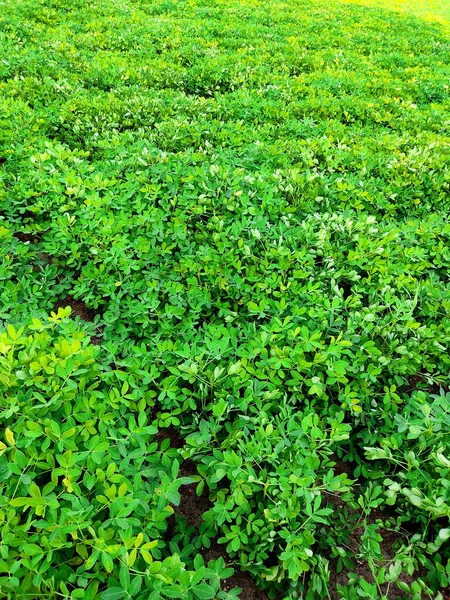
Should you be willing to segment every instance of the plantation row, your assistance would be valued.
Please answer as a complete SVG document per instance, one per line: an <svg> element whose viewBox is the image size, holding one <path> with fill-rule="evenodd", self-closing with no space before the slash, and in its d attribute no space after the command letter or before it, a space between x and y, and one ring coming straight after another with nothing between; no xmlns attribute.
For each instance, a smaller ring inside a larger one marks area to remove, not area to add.
<svg viewBox="0 0 450 600"><path fill-rule="evenodd" d="M5 599L166 600L414 599L445 600L450 581L450 283L450 95L450 29L409 15L335 0L196 0L0 1L0 597Z"/></svg>

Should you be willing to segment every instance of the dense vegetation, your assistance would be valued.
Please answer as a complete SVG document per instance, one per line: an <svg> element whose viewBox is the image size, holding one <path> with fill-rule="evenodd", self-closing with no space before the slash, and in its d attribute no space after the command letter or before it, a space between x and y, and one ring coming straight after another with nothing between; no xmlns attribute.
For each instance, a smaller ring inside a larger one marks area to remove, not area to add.
<svg viewBox="0 0 450 600"><path fill-rule="evenodd" d="M234 570L248 572L271 599L443 598L450 579L450 355L450 195L450 36L444 26L410 15L333 0L95 0L2 0L0 4L0 597L9 599L80 598L87 600L236 599L240 590L227 583ZM197 524L181 509L184 491L194 487L204 511Z"/></svg>

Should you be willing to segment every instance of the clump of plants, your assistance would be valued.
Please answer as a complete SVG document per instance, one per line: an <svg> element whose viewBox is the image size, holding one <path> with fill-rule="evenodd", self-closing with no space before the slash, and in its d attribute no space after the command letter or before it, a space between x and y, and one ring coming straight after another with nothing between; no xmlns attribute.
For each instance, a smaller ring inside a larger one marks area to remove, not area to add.
<svg viewBox="0 0 450 600"><path fill-rule="evenodd" d="M87 600L236 599L245 572L269 599L354 600L358 598L442 600L450 583L449 462L450 223L449 30L446 26L385 9L323 0L288 2L145 0L82 2L0 0L0 591L7 598L82 598ZM190 519L188 497L194 488L201 514Z"/></svg>
<svg viewBox="0 0 450 600"><path fill-rule="evenodd" d="M103 588L102 599L139 598L232 598L230 594L220 591L220 579L232 574L221 558L206 565L199 554L187 562L171 552L164 538L173 509L180 501L180 487L192 479L180 476L176 450L155 441L157 430L149 421L145 396L126 382L114 384L103 379L97 360L98 353L85 334L65 318L71 311L61 309L46 322L36 319L17 330L10 325L0 337L0 387L2 402L0 415L5 441L0 442L0 520L2 532L0 585L3 593L11 597L85 598L94 599Z"/></svg>

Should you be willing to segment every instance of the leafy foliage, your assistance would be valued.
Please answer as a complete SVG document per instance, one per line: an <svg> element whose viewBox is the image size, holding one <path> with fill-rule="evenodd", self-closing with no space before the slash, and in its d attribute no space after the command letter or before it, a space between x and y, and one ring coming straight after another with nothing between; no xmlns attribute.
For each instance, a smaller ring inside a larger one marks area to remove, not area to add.
<svg viewBox="0 0 450 600"><path fill-rule="evenodd" d="M72 1L1 0L0 60L0 418L4 432L0 448L0 588L7 597L111 599L235 599L240 590L219 583L233 574L229 564L250 573L271 598L440 598L450 579L449 519L450 459L449 381L450 299L449 28L414 16L332 0L273 2L185 0ZM186 487L195 483L199 499L210 501L195 527L177 510ZM219 545L223 555L208 561L208 550ZM178 449L169 444L174 435L183 438Z"/></svg>
<svg viewBox="0 0 450 600"><path fill-rule="evenodd" d="M167 520L180 500L179 486L192 480L178 476L179 466L175 451L168 448L166 442L159 448L154 438L157 430L138 406L145 398L125 379L121 385L109 383L102 378L96 359L94 346L87 344L85 333L75 330L71 323L60 323L60 319L70 313L70 309L60 310L49 326L36 319L26 328L15 329L10 325L0 339L0 381L3 403L1 417L5 427L5 443L1 442L1 500L0 517L3 523L1 571L6 574L1 579L2 590L11 593L18 588L23 597L47 595L71 598L94 598L103 582L108 581L108 590L101 596L104 600L130 597L143 598L215 598L224 568L222 559L205 567L200 555L194 561L196 572L188 570L178 555L168 555L162 537L167 527Z"/></svg>

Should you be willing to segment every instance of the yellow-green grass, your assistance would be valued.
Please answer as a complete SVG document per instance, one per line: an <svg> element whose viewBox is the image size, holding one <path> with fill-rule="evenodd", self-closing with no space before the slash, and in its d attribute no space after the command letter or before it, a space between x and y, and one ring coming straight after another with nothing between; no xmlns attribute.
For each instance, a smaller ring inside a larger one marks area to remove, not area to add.
<svg viewBox="0 0 450 600"><path fill-rule="evenodd" d="M450 33L450 0L346 0L347 3L377 7L395 11L399 11L408 14L412 14L425 20L431 22L435 22L439 23Z"/></svg>

